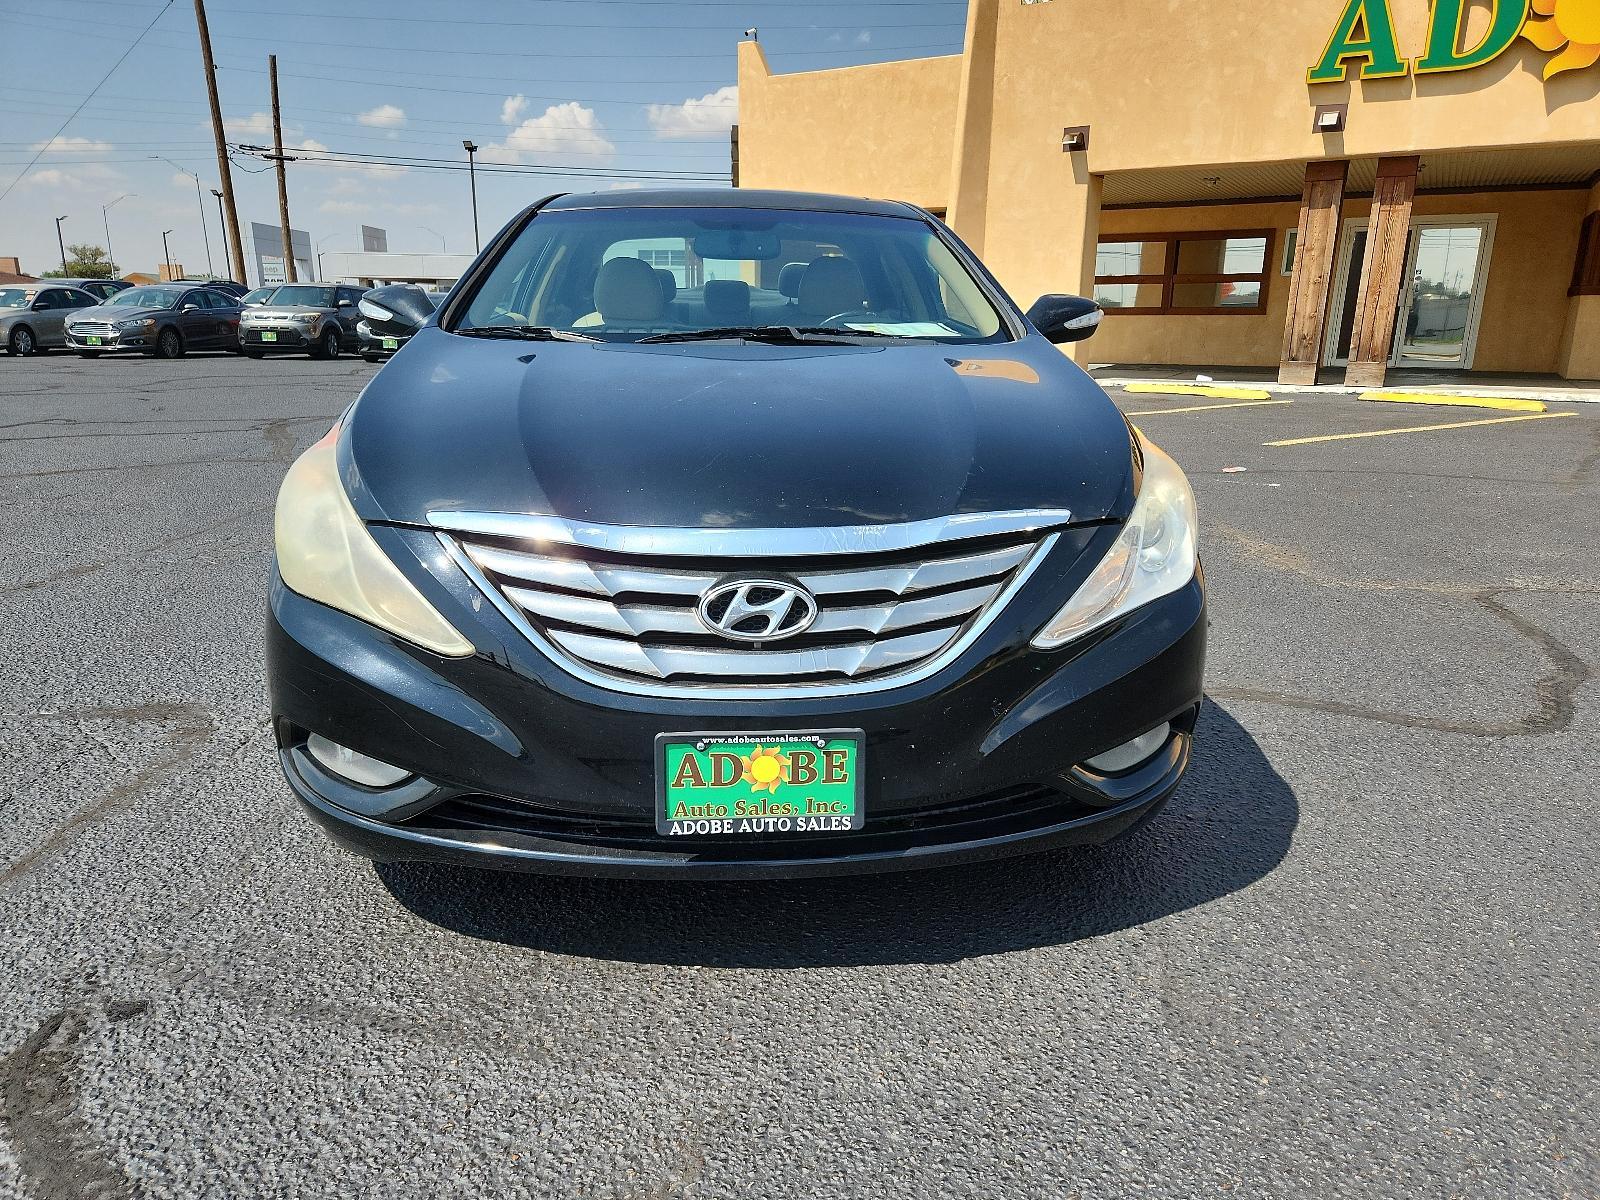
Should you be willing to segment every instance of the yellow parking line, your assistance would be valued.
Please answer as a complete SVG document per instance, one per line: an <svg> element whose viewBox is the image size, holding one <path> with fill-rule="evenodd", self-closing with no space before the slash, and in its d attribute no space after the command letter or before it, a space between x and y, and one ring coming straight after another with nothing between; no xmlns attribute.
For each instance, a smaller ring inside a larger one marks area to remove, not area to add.
<svg viewBox="0 0 1600 1200"><path fill-rule="evenodd" d="M1390 435L1491 425L1505 423L1576 416L1576 412L1568 412L1533 414L1517 416L1443 423L1388 429L1316 436L1275 441L1262 444L1269 447L1279 447Z"/></svg>
<svg viewBox="0 0 1600 1200"><path fill-rule="evenodd" d="M1527 398L1453 395L1441 393L1428 393L1389 391L1369 391L1360 394L1359 399L1363 401L1483 408L1514 412L1543 413L1548 408L1544 401Z"/></svg>
<svg viewBox="0 0 1600 1200"><path fill-rule="evenodd" d="M1121 386L1124 392L1132 394L1165 394L1195 396L1239 400L1266 400L1272 394L1263 389L1199 384L1131 383Z"/></svg>
<svg viewBox="0 0 1600 1200"><path fill-rule="evenodd" d="M1289 399L1274 399L1270 400L1251 401L1148 410L1127 413L1128 416L1139 416L1188 413L1225 409L1271 405L1284 405L1294 403Z"/></svg>

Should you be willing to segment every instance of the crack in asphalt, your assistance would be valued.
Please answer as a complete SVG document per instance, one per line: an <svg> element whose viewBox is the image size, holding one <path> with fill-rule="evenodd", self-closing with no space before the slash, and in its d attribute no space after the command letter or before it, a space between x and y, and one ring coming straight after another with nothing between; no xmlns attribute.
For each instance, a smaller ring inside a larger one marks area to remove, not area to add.
<svg viewBox="0 0 1600 1200"><path fill-rule="evenodd" d="M100 1011L91 1000L60 1010L48 1018L20 1045L0 1062L0 1114L8 1128L20 1176L42 1200L122 1200L137 1195L131 1179L116 1163L84 1113L79 1094L81 1046L93 1031L97 1014L112 1023L140 1015L148 1008L144 1001L114 1001Z"/></svg>
<svg viewBox="0 0 1600 1200"><path fill-rule="evenodd" d="M1400 727L1480 737L1532 736L1566 732L1575 721L1577 692L1595 676L1591 667L1573 650L1553 634L1501 602L1501 596L1542 592L1576 595L1598 594L1591 589L1548 586L1534 581L1510 582L1493 587L1420 581L1352 580L1326 571L1298 551L1260 539L1232 526L1216 525L1212 530L1234 541L1258 564L1297 576L1314 585L1337 590L1384 592L1409 592L1472 600L1522 637L1534 643L1551 664L1551 670L1532 681L1534 703L1529 710L1504 721L1455 721L1433 717L1420 717L1388 709L1269 690L1221 685L1207 686L1207 694L1221 700L1254 702L1376 721Z"/></svg>
<svg viewBox="0 0 1600 1200"><path fill-rule="evenodd" d="M54 827L40 842L0 870L0 886L6 885L40 865L71 842L79 832L128 806L137 797L193 760L218 727L213 710L193 702L149 702L129 706L88 708L55 713L40 713L39 717L60 717L81 724L91 720L108 720L129 724L171 724L164 738L166 752L113 787L93 802L73 812L63 823Z"/></svg>

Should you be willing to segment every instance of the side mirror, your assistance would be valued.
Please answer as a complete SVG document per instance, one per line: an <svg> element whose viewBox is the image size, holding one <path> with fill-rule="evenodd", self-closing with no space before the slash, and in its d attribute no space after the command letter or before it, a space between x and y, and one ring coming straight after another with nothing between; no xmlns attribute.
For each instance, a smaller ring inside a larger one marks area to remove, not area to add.
<svg viewBox="0 0 1600 1200"><path fill-rule="evenodd" d="M43 298L39 298L34 301L31 306L31 311L40 311L48 309L51 305Z"/></svg>
<svg viewBox="0 0 1600 1200"><path fill-rule="evenodd" d="M1091 336L1102 321L1103 311L1095 301L1081 296L1061 294L1049 294L1039 298L1027 312L1027 318L1050 342L1058 344L1081 341Z"/></svg>
<svg viewBox="0 0 1600 1200"><path fill-rule="evenodd" d="M194 311L198 311L199 305L194 302L187 302L182 305L180 311L185 312Z"/></svg>
<svg viewBox="0 0 1600 1200"><path fill-rule="evenodd" d="M379 332L394 335L409 335L426 323L433 315L433 308L422 289L413 285L397 284L371 290L362 297L357 305L358 312Z"/></svg>
<svg viewBox="0 0 1600 1200"><path fill-rule="evenodd" d="M354 302L347 298L338 299L337 306L341 308L348 307L352 307Z"/></svg>

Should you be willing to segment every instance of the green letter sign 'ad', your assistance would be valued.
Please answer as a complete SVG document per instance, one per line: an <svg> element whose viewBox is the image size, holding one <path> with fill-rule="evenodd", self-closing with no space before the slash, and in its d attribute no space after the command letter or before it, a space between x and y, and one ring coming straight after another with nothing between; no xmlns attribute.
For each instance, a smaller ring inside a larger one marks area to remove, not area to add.
<svg viewBox="0 0 1600 1200"><path fill-rule="evenodd" d="M1489 27L1477 46L1463 51L1460 47L1470 0L1436 0L1430 19L1426 54L1415 63L1416 73L1457 71L1482 65L1497 57L1513 44L1522 26L1526 12L1526 0L1491 0L1492 13Z"/></svg>
<svg viewBox="0 0 1600 1200"><path fill-rule="evenodd" d="M1344 80L1347 60L1360 60L1359 78L1368 79L1404 76L1408 71L1408 63L1400 56L1397 36L1388 0L1349 0L1320 60L1308 73L1309 83L1338 82ZM1451 0L1441 0L1441 7L1447 7Z"/></svg>

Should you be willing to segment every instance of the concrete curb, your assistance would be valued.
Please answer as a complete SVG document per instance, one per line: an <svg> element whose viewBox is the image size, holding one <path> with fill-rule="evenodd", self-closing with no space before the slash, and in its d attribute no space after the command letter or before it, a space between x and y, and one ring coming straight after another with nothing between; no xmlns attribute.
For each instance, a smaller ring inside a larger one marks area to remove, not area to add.
<svg viewBox="0 0 1600 1200"><path fill-rule="evenodd" d="M1129 385L1140 385L1139 391L1193 386L1262 391L1274 395L1309 396L1344 396L1356 398L1372 389L1342 385L1289 385L1251 381L1218 380L1202 384L1191 384L1133 376L1091 376L1101 385L1126 390ZM1455 402L1455 398L1515 398L1562 404L1571 403L1600 404L1600 389L1590 388L1563 389L1501 387L1497 388L1431 388L1427 395L1439 397L1433 402L1443 404Z"/></svg>

